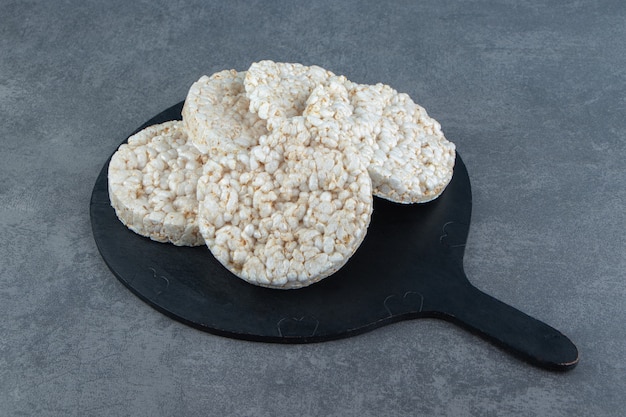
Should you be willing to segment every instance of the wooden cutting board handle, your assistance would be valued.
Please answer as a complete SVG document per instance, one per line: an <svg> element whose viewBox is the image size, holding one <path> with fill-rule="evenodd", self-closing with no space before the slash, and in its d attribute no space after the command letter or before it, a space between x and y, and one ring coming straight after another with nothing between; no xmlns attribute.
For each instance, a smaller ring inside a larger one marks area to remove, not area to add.
<svg viewBox="0 0 626 417"><path fill-rule="evenodd" d="M578 350L571 340L556 329L510 306L479 290L468 281L465 285L460 285L453 291L449 291L445 304L445 308L437 309L439 314L434 315L457 324L466 329L481 336L517 356L535 365L548 369L565 371L574 368L579 360Z"/></svg>

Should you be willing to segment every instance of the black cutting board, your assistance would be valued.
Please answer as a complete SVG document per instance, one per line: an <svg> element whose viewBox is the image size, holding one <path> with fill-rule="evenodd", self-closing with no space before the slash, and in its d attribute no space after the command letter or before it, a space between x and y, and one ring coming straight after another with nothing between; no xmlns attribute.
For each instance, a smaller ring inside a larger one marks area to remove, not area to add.
<svg viewBox="0 0 626 417"><path fill-rule="evenodd" d="M441 196L433 202L417 205L402 205L375 198L371 224L364 242L347 264L332 276L303 289L291 290L268 289L251 285L231 274L214 258L206 247L180 247L156 242L133 233L118 220L110 204L107 188L107 160L94 186L90 208L93 234L101 255L115 276L136 295L153 307L172 318L199 329L223 336L256 341L291 343L318 342L356 335L399 320L426 317L442 318L462 326L535 365L554 370L572 369L578 363L578 351L574 344L559 331L480 291L469 282L463 270L463 255L469 229L472 203L469 177L461 157L457 155L452 181ZM181 118L182 101L156 116L138 128Z"/></svg>

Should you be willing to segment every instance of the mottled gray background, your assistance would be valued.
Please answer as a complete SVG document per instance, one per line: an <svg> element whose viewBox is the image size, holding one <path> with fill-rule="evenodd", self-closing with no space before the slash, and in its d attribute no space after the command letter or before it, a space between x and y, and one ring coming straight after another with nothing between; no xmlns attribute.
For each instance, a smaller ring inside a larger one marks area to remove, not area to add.
<svg viewBox="0 0 626 417"><path fill-rule="evenodd" d="M87 1L0 1L0 258L0 416L420 416L622 416L626 406L626 239L626 174L626 4L621 0L589 1L469 1L325 2ZM429 319L404 322L349 339L313 345L275 345L232 340L197 331L165 317L138 299L117 281L99 256L90 230L89 197L100 168L126 135L152 116L183 99L191 83L204 74L228 68L243 70L260 58L320 65L362 83L384 82L410 94L439 121L467 164L474 192L473 219L465 259L466 273L477 287L566 333L581 350L580 366L568 373L553 373L533 367L449 323Z"/></svg>

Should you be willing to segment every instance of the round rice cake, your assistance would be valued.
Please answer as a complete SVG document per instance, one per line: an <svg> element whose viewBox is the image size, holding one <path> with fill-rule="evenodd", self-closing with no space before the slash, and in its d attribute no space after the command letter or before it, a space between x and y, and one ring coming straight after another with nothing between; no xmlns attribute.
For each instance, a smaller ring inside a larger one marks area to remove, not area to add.
<svg viewBox="0 0 626 417"><path fill-rule="evenodd" d="M159 242L169 242L179 246L202 246L204 242L197 225L197 212L196 185L207 157L199 153L189 140L181 121L171 121L148 127L130 137L126 143L121 145L111 158L108 170L108 187L111 204L122 223L136 233Z"/></svg>
<svg viewBox="0 0 626 417"><path fill-rule="evenodd" d="M380 130L376 137L373 154L368 170L372 181L373 191L376 196L400 203L424 203L435 199L443 192L452 177L455 160L455 145L445 138L437 121L429 117L425 109L418 105L406 94L397 92L390 88L383 88L381 91L384 104L380 121Z"/></svg>
<svg viewBox="0 0 626 417"><path fill-rule="evenodd" d="M373 152L377 130L382 112L382 106L376 111L371 104L373 96L372 91L349 81L343 76L333 76L328 79L326 83L320 84L312 91L308 99L303 114L307 128L314 133L317 142L327 147L341 150L347 146L353 146L366 166L370 164Z"/></svg>
<svg viewBox="0 0 626 417"><path fill-rule="evenodd" d="M243 149L248 149L257 144L260 136L266 133L265 121L249 111L249 101L246 95L243 82L246 72L238 72L234 70L225 70L209 76L203 76L190 86L182 111L182 117L184 125L188 132L192 142L201 153L215 155L236 152Z"/></svg>
<svg viewBox="0 0 626 417"><path fill-rule="evenodd" d="M374 195L399 203L421 203L433 200L440 195L451 179L456 155L454 145L445 139L438 122L428 116L424 109L412 101L408 95L399 93L385 84L368 85L354 83L341 76L334 76L316 87L309 96L304 113L307 128L314 132L317 141L327 147L341 149L350 144L356 148L360 156L367 165L372 181Z"/></svg>
<svg viewBox="0 0 626 417"><path fill-rule="evenodd" d="M200 230L213 255L231 272L250 283L266 287L285 289L305 287L330 275L342 267L354 253L365 237L372 213L371 181L364 165L354 149L341 151L320 146L312 146L311 137L286 134L279 129L260 139L260 143L248 152L226 155L206 163L203 176L198 180L198 218Z"/></svg>
<svg viewBox="0 0 626 417"><path fill-rule="evenodd" d="M267 130L272 130L285 119L295 116L301 116L306 106L307 100L315 87L325 82L335 74L318 66L307 66L297 63L279 63L268 60L252 63L247 71L244 82L247 97L250 101L250 111L256 114L262 119L267 120Z"/></svg>

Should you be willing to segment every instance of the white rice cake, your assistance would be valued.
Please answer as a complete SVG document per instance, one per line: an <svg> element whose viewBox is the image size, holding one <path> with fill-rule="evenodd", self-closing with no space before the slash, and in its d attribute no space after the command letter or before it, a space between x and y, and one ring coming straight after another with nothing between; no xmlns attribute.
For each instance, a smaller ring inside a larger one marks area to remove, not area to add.
<svg viewBox="0 0 626 417"><path fill-rule="evenodd" d="M364 165L353 149L341 151L320 146L312 146L312 139L305 134L291 136L290 129L302 123L302 118L296 118L291 127L284 123L284 130L278 129L260 139L260 143L248 152L227 155L207 162L203 175L198 181L199 225L202 235L213 254L226 268L247 282L266 287L285 289L305 287L330 275L342 267L354 253L365 237L372 213L371 181Z"/></svg>
<svg viewBox="0 0 626 417"><path fill-rule="evenodd" d="M408 95L399 93L385 84L367 85L354 83L336 75L315 88L310 95L304 112L307 127L314 132L322 144L328 147L341 149L349 143L356 147L363 161L367 163L372 182L374 195L399 203L421 203L433 200L441 194L451 179L455 160L455 145L446 140L437 121L429 117L424 109L413 102Z"/></svg>
<svg viewBox="0 0 626 417"><path fill-rule="evenodd" d="M190 87L182 111L183 122L193 143L201 153L214 155L233 153L243 149L248 149L257 144L260 136L266 133L265 121L249 111L249 101L246 96L243 81L246 73L233 70L225 70L214 74L209 77L203 76Z"/></svg>
<svg viewBox="0 0 626 417"><path fill-rule="evenodd" d="M382 93L384 104L381 120L380 131L376 137L372 159L368 168L375 195L399 203L424 203L435 199L442 193L452 178L455 159L455 145L445 138L437 121L429 117L425 109L418 105L406 94L397 92L390 88L383 88Z"/></svg>
<svg viewBox="0 0 626 417"><path fill-rule="evenodd" d="M251 65L247 71L244 82L247 97L250 101L250 111L256 114L262 119L267 120L267 128L271 131L285 119L290 117L302 115L308 98L315 87L325 82L335 74L318 66L307 66L296 63L278 63L268 60L264 60Z"/></svg>
<svg viewBox="0 0 626 417"><path fill-rule="evenodd" d="M197 225L197 213L196 184L208 157L201 155L189 141L181 121L171 121L162 124L150 126L130 137L126 143L121 145L111 158L108 171L108 186L111 204L122 223L136 233L159 242L169 242L179 246L196 246L205 244Z"/></svg>
<svg viewBox="0 0 626 417"><path fill-rule="evenodd" d="M354 147L365 165L369 165L372 159L376 135L379 126L382 113L382 106L378 109L370 109L374 90L350 82L343 76L332 76L324 83L317 86L311 93L307 101L303 114L306 126L314 135L318 143L329 148L342 150L347 147Z"/></svg>
<svg viewBox="0 0 626 417"><path fill-rule="evenodd" d="M368 171L371 177L374 195L399 203L424 203L437 198L443 191L451 179L455 160L455 146L445 138L437 121L429 117L422 107L414 103L409 96L383 84L369 85L354 83L320 67L289 63L278 63L271 61L261 61L250 65L244 80L245 91L250 101L250 111L267 120L268 131L285 128L285 120L305 115L305 124L326 147L335 148L349 138L363 160L368 163ZM330 136L321 130L337 131L339 135ZM286 125L294 126L292 119Z"/></svg>

